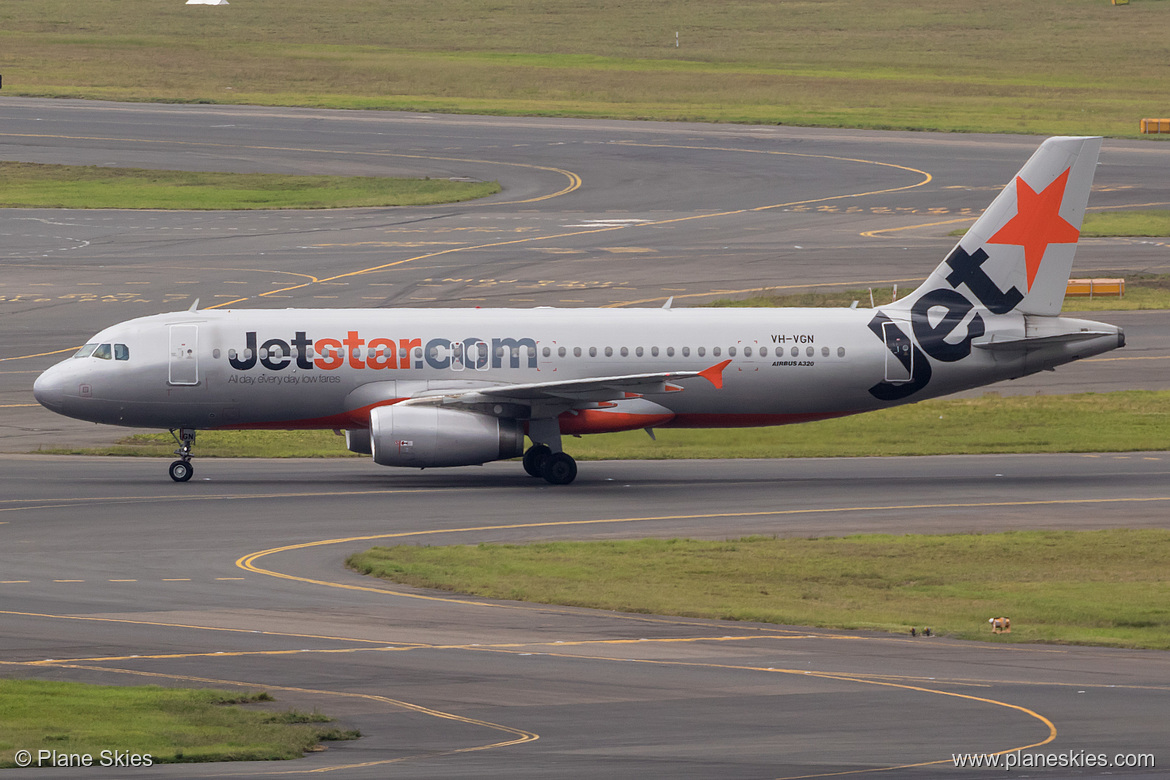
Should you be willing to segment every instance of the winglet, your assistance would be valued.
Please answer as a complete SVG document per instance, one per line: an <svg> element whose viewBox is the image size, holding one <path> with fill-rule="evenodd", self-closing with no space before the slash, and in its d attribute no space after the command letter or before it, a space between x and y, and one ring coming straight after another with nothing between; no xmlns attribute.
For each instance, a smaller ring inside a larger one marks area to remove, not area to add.
<svg viewBox="0 0 1170 780"><path fill-rule="evenodd" d="M674 296L670 296L661 308L664 309L670 309L673 301Z"/></svg>
<svg viewBox="0 0 1170 780"><path fill-rule="evenodd" d="M701 371L697 374L706 379L712 383L716 389L722 389L723 385L723 371L732 361L729 359Z"/></svg>
<svg viewBox="0 0 1170 780"><path fill-rule="evenodd" d="M200 304L200 299L196 298L187 311L194 312L198 310L199 302Z"/></svg>

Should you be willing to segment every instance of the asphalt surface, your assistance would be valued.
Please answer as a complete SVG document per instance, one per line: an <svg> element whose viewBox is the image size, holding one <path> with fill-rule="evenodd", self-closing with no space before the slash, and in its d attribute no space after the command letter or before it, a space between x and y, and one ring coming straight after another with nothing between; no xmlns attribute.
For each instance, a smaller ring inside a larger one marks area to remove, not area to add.
<svg viewBox="0 0 1170 780"><path fill-rule="evenodd" d="M585 463L575 484L560 490L532 481L513 463L438 472L390 472L363 461L202 461L193 482L176 486L151 460L1 456L4 538L3 674L122 683L213 684L270 690L284 704L321 708L367 735L295 763L154 767L133 776L156 777L286 774L337 766L345 777L786 777L898 767L895 776L975 776L950 767L951 752L998 752L1044 742L1043 751L1155 752L1164 745L1170 658L1166 653L996 644L612 613L481 600L371 582L342 568L345 556L374 544L594 539L679 535L718 538L755 534L795 536L877 532L1164 526L1170 455L1141 453L1123 456L1005 456L775 461ZM36 777L77 776L77 770L37 770Z"/></svg>
<svg viewBox="0 0 1170 780"><path fill-rule="evenodd" d="M459 598L373 583L342 568L346 554L375 543L441 543L546 539L982 531L1028 528L1166 527L1168 458L1163 454L584 464L576 484L556 489L524 477L515 464L419 473L384 470L364 461L196 461L195 481L175 486L159 461L0 455L0 674L107 682L238 686L271 690L285 705L326 710L367 737L294 762L133 769L134 777L258 775L336 768L343 777L788 777L888 770L885 776L985 776L951 767L951 753L995 751L1133 753L1164 752L1170 658L1165 653L991 644L605 613ZM249 306L588 306L687 304L755 288L914 283L936 265L955 240L944 235L978 213L1038 144L1039 139L763 128L0 99L0 159L190 169L447 176L501 181L501 195L474 203L431 208L237 213L0 210L0 451L109 440L125 432L69 421L30 405L34 375L106 324L192 304ZM1160 313L1090 315L1126 327L1127 349L995 390L1028 393L1167 387L1168 316ZM1170 202L1165 145L1106 141L1090 206L1101 209ZM1164 241L1084 240L1079 269L1165 271L1170 255ZM126 776L127 770L38 769L35 777ZM1043 772L1044 777L1095 775L1101 770Z"/></svg>

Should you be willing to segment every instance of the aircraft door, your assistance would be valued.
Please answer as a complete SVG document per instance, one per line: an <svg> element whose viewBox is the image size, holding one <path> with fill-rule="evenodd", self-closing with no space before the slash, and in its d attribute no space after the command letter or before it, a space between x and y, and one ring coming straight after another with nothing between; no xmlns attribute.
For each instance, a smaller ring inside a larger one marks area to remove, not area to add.
<svg viewBox="0 0 1170 780"><path fill-rule="evenodd" d="M911 381L913 372L913 359L914 351L909 337L903 329L895 322L887 321L882 323L883 338L887 347L885 354L885 381L892 383L902 383Z"/></svg>
<svg viewBox="0 0 1170 780"><path fill-rule="evenodd" d="M187 323L171 325L169 331L169 362L168 385L195 385L199 384L198 361L198 324Z"/></svg>
<svg viewBox="0 0 1170 780"><path fill-rule="evenodd" d="M453 341L450 348L450 369L453 371L461 371L465 369L464 358L464 346L463 342Z"/></svg>

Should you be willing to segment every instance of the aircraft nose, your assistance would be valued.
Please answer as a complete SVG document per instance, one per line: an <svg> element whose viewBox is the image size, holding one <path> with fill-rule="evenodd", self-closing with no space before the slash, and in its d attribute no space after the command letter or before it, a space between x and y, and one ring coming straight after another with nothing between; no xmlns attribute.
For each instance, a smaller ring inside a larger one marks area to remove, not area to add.
<svg viewBox="0 0 1170 780"><path fill-rule="evenodd" d="M46 408L57 413L61 413L64 406L64 382L60 371L55 371L56 367L52 367L38 376L33 385L33 394L37 401Z"/></svg>

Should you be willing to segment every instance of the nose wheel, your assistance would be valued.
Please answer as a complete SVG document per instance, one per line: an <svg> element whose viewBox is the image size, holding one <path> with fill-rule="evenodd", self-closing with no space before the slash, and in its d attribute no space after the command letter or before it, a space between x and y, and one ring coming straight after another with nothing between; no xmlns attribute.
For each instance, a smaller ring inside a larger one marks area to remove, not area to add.
<svg viewBox="0 0 1170 780"><path fill-rule="evenodd" d="M189 461L181 460L175 460L169 467L169 474L172 480L179 482L185 482L191 479L193 475L193 467Z"/></svg>
<svg viewBox="0 0 1170 780"><path fill-rule="evenodd" d="M170 433L179 445L175 452L180 459L171 463L168 470L169 475L174 482L186 482L192 478L194 471L191 461L192 451L196 433L194 429L181 428L176 434L176 429L170 429Z"/></svg>

